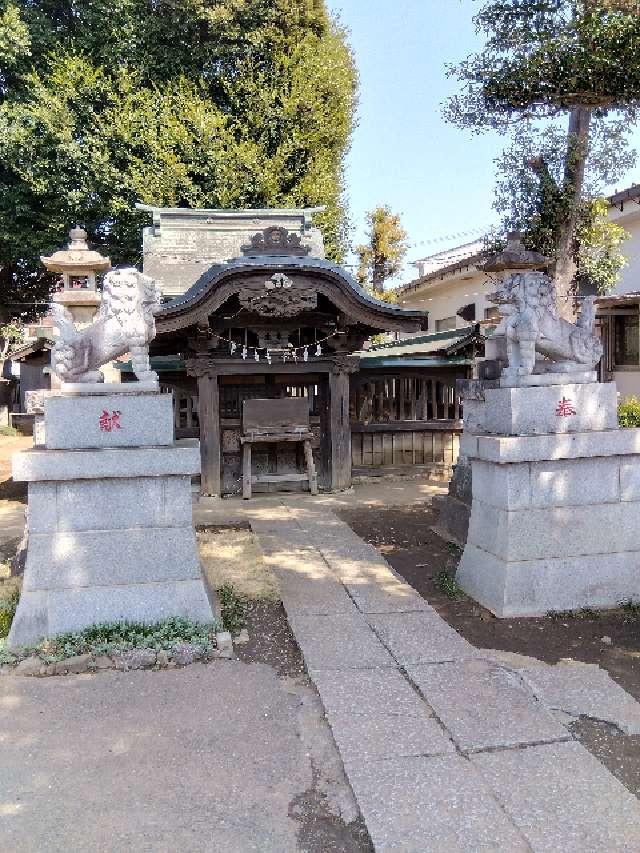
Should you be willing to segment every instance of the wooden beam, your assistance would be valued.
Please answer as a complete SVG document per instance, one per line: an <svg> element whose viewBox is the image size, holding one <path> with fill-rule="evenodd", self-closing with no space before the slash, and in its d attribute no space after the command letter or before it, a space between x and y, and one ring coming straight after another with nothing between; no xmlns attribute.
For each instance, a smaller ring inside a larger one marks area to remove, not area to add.
<svg viewBox="0 0 640 853"><path fill-rule="evenodd" d="M203 495L220 495L221 489L220 423L218 378L216 374L206 374L198 378L201 456L201 491Z"/></svg>

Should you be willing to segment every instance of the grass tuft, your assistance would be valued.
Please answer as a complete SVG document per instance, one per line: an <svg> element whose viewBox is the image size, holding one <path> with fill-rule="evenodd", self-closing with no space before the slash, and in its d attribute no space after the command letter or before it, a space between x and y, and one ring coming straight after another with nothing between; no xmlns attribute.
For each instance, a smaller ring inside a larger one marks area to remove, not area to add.
<svg viewBox="0 0 640 853"><path fill-rule="evenodd" d="M16 587L11 590L7 596L0 598L0 638L7 637L15 614L19 598L19 589Z"/></svg>
<svg viewBox="0 0 640 853"><path fill-rule="evenodd" d="M454 575L450 574L447 570L441 570L436 577L436 582L440 591L450 599L455 599L460 595L461 591Z"/></svg>
<svg viewBox="0 0 640 853"><path fill-rule="evenodd" d="M217 591L218 596L220 601L222 622L225 630L235 636L247 625L246 616L246 598L238 593L232 584L224 584Z"/></svg>

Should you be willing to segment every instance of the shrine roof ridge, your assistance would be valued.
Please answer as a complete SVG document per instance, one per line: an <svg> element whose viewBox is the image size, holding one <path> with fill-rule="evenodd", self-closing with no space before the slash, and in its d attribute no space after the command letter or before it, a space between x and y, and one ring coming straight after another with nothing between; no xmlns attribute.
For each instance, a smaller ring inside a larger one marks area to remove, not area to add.
<svg viewBox="0 0 640 853"><path fill-rule="evenodd" d="M147 212L194 217L211 214L218 214L231 217L235 216L256 218L262 216L292 216L319 213L325 210L326 206L295 208L266 208L262 209L254 208L173 208L136 203L136 209Z"/></svg>

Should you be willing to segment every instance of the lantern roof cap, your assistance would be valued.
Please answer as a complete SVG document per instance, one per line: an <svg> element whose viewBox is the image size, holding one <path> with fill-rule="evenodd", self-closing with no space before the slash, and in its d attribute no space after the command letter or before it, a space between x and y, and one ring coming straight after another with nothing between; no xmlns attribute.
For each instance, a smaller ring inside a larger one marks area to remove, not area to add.
<svg viewBox="0 0 640 853"><path fill-rule="evenodd" d="M96 272L108 271L111 267L110 259L89 248L87 241L87 232L78 225L69 231L69 242L67 248L56 251L50 256L41 256L40 260L48 271L59 273L84 270Z"/></svg>
<svg viewBox="0 0 640 853"><path fill-rule="evenodd" d="M522 241L522 234L518 232L510 232L507 236L507 245L502 251L491 255L488 259L480 268L486 272L499 272L513 270L545 270L549 265L551 259L536 251L527 250Z"/></svg>

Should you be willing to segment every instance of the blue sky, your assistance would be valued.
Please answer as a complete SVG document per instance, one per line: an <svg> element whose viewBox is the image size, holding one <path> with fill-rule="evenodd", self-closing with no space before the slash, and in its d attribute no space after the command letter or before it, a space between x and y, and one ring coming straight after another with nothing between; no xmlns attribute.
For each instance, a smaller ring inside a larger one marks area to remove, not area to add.
<svg viewBox="0 0 640 853"><path fill-rule="evenodd" d="M462 236L444 241L447 236L485 228L493 222L494 159L504 145L498 134L473 135L445 123L441 115L441 104L457 85L445 75L445 65L460 60L481 45L470 20L479 3L467 0L327 0L349 30L360 76L359 124L355 132L348 164L347 185L352 222L356 225L355 242L364 238L364 213L378 204L389 204L395 212L400 212L412 246L408 261L474 239ZM619 181L619 189L640 180L640 167ZM402 278L412 278L412 267L407 267ZM636 133L636 146L640 140L640 134Z"/></svg>

